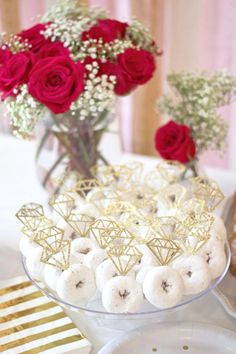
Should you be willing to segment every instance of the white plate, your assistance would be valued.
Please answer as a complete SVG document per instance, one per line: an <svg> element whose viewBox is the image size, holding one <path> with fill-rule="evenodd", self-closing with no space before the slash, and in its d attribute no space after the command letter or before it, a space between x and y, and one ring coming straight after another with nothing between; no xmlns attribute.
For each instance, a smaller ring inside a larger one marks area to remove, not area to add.
<svg viewBox="0 0 236 354"><path fill-rule="evenodd" d="M161 323L137 329L119 337L106 345L98 354L151 354L155 353L160 354L230 354L236 353L236 333L226 329L206 324L187 322L170 322L168 323Z"/></svg>

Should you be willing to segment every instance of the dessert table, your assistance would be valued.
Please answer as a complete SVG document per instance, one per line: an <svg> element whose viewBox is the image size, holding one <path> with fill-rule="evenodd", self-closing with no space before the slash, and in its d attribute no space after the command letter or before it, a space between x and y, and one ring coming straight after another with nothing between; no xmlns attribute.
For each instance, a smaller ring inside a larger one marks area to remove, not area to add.
<svg viewBox="0 0 236 354"><path fill-rule="evenodd" d="M33 201L40 203L45 204L47 200L47 194L40 185L36 177L34 162L35 142L20 141L10 136L0 135L0 211L1 218L0 229L0 281L23 274L18 243L20 236L20 226L15 214L22 204ZM182 320L209 323L227 328L236 331L236 321L226 313L212 293L191 304L186 308L171 315L171 320ZM68 313L93 345L93 353L97 353L101 347L121 333L119 330L114 330L103 327L98 323L79 314ZM236 174L225 170L213 168L205 168L207 174L218 182L227 197L234 192L235 188ZM138 160L146 163L152 165L156 164L156 159L142 156L127 154L122 154L116 151L113 157L113 162L117 163L125 161Z"/></svg>

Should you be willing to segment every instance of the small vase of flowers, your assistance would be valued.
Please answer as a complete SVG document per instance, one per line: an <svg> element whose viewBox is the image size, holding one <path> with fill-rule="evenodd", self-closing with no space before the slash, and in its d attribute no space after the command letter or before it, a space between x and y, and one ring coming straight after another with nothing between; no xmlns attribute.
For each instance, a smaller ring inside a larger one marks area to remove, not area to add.
<svg viewBox="0 0 236 354"><path fill-rule="evenodd" d="M171 120L156 130L155 136L155 147L161 157L167 160L172 160L180 162L186 166L186 173L189 169L194 176L198 176L198 163L200 155L204 152L209 150L224 151L226 143L227 130L227 123L222 118L219 112L219 108L228 105L236 100L236 78L225 71L220 71L212 74L205 72L181 72L168 75L167 80L174 94L166 95L159 98L157 104L157 111L165 115Z"/></svg>

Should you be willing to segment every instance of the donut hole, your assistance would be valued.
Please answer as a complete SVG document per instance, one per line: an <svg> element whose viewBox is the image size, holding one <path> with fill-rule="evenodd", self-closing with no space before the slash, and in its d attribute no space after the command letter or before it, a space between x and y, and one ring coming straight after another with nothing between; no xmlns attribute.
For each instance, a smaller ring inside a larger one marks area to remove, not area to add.
<svg viewBox="0 0 236 354"><path fill-rule="evenodd" d="M176 199L176 195L174 194L168 196L169 200L173 203L175 203Z"/></svg>
<svg viewBox="0 0 236 354"><path fill-rule="evenodd" d="M207 252L206 254L207 258L206 257L206 262L209 264L212 258L211 256L211 252Z"/></svg>
<svg viewBox="0 0 236 354"><path fill-rule="evenodd" d="M83 254L85 255L89 253L91 249L89 248L83 248L85 249L81 249L81 250L77 252Z"/></svg>
<svg viewBox="0 0 236 354"><path fill-rule="evenodd" d="M70 235L70 239L73 240L77 238L77 236L76 232L74 232Z"/></svg>
<svg viewBox="0 0 236 354"><path fill-rule="evenodd" d="M119 291L119 296L124 299L128 297L130 294L130 292L129 292L125 289L123 292Z"/></svg>
<svg viewBox="0 0 236 354"><path fill-rule="evenodd" d="M84 282L80 281L76 284L76 288L82 288L84 284Z"/></svg>
<svg viewBox="0 0 236 354"><path fill-rule="evenodd" d="M162 281L162 282L161 286L164 291L164 292L168 293L168 289L170 286L166 281Z"/></svg>

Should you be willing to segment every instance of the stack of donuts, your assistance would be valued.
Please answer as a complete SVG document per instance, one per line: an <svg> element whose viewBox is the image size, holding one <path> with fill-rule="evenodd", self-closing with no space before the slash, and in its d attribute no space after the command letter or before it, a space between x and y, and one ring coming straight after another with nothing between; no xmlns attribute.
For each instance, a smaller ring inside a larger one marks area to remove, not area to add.
<svg viewBox="0 0 236 354"><path fill-rule="evenodd" d="M132 313L141 312L144 305L161 309L171 308L190 296L200 293L207 289L213 281L221 275L226 266L225 242L227 237L223 220L212 212L218 206L221 193L215 183L209 179L181 181L182 166L161 162L156 169L144 174L141 165L137 163L108 167L102 167L96 171L96 178L71 185L59 195L53 197L50 203L53 211L50 225L43 226L44 215L40 214L40 221L32 226L29 221L19 217L23 224L24 234L20 241L20 249L26 260L26 266L29 273L35 280L44 282L47 288L65 302L75 305L89 308L91 302L99 297L105 310L110 313ZM45 260L45 253L50 247L38 235L53 227L63 232L63 240L67 242L67 257L61 247ZM196 183L200 183L201 193L196 192ZM32 211L24 205L28 216ZM207 194L210 187L211 197ZM54 265L49 261L52 257Z"/></svg>

